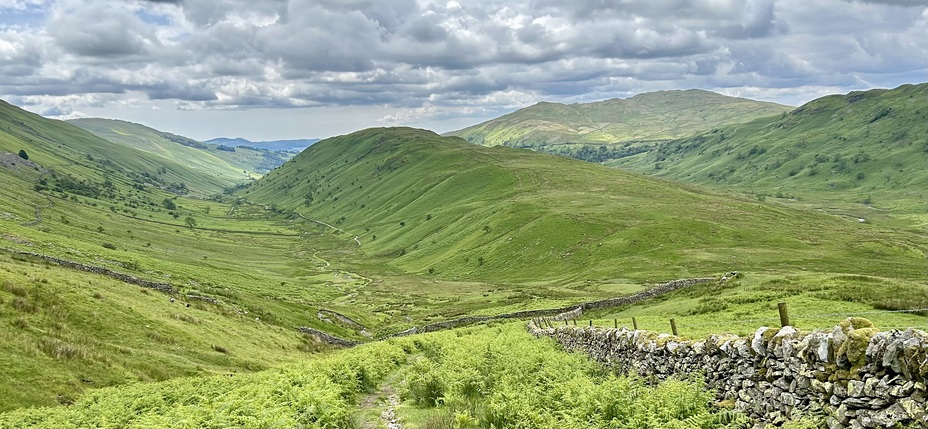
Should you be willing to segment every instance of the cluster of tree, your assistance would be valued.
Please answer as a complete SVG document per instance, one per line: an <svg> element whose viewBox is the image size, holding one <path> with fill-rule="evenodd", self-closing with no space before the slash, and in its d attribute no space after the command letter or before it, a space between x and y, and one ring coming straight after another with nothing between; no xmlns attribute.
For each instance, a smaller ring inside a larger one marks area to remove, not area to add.
<svg viewBox="0 0 928 429"><path fill-rule="evenodd" d="M192 147L200 149L206 149L209 147L207 145L198 141L185 137L165 132L160 132L159 136L166 139L185 146Z"/></svg>
<svg viewBox="0 0 928 429"><path fill-rule="evenodd" d="M37 191L43 191L50 190L60 193L67 193L85 196L85 197L96 198L103 196L112 197L115 195L115 188L112 182L108 180L102 184L89 180L80 180L68 174L60 174L52 171L50 175L41 177L33 188Z"/></svg>
<svg viewBox="0 0 928 429"><path fill-rule="evenodd" d="M189 193L189 189L188 189L186 184L182 182L175 182L168 185L165 189L170 192L180 195L185 195Z"/></svg>
<svg viewBox="0 0 928 429"><path fill-rule="evenodd" d="M615 145L608 145L556 146L545 145L539 146L532 146L524 147L540 152L563 156L594 163L602 163L611 160L635 155L644 152L646 152L652 148L646 145L632 146L628 143L621 146Z"/></svg>

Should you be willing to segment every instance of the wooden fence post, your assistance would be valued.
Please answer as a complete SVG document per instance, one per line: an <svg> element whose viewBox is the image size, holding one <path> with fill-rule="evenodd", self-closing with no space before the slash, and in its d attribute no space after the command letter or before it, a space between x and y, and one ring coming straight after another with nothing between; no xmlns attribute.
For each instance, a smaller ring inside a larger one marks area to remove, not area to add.
<svg viewBox="0 0 928 429"><path fill-rule="evenodd" d="M679 336L678 333L675 321L675 319L671 318L670 321L672 333L675 336Z"/></svg>
<svg viewBox="0 0 928 429"><path fill-rule="evenodd" d="M784 301L780 303L778 303L778 307L781 327L790 325L787 309L787 305Z"/></svg>
<svg viewBox="0 0 928 429"><path fill-rule="evenodd" d="M638 330L638 325L635 317L632 317L632 321L633 327L634 330Z"/></svg>

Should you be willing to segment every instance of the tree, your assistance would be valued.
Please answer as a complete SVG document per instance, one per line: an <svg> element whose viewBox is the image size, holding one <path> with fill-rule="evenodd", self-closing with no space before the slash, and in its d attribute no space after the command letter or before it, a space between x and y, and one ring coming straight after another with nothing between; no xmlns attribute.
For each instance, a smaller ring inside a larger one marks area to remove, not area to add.
<svg viewBox="0 0 928 429"><path fill-rule="evenodd" d="M20 151L19 149L18 156L21 158L25 160L28 160L29 158L28 154L22 149Z"/></svg>
<svg viewBox="0 0 928 429"><path fill-rule="evenodd" d="M192 228L196 227L197 223L195 219L191 216L187 216L185 220L185 224L190 228L192 229Z"/></svg>

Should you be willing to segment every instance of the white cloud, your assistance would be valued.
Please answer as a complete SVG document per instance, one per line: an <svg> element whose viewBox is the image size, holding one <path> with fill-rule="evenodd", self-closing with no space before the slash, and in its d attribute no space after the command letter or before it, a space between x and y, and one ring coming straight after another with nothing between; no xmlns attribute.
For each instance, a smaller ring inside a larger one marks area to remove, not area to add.
<svg viewBox="0 0 928 429"><path fill-rule="evenodd" d="M476 118L544 100L587 101L653 90L699 87L793 103L806 101L823 93L910 83L928 76L928 10L920 0L630 0L620 2L535 0L462 2L439 0L0 0L0 14L11 16L11 24L0 28L0 98L14 99L39 112L83 112L92 106L155 105L169 109L231 111L242 109L355 106L384 111L374 117L386 123L432 123L458 116ZM22 11L29 11L30 25L16 25Z"/></svg>

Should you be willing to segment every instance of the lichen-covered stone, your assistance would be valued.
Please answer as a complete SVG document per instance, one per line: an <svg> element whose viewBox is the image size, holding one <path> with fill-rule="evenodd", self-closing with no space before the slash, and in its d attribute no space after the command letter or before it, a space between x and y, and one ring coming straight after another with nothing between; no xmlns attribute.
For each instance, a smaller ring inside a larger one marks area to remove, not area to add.
<svg viewBox="0 0 928 429"><path fill-rule="evenodd" d="M866 352L870 343L870 339L879 331L876 328L869 327L850 330L847 334L847 339L838 350L836 356L836 360L839 365L861 366L866 363Z"/></svg>

